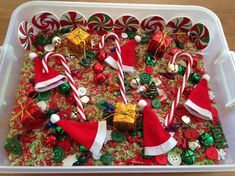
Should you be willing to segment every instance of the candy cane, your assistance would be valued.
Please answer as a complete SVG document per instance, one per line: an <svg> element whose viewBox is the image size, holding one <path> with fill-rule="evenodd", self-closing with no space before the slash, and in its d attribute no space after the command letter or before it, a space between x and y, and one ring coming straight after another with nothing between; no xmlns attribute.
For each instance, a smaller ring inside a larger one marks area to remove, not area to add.
<svg viewBox="0 0 235 176"><path fill-rule="evenodd" d="M71 75L71 72L66 62L66 60L64 56L60 54L54 52L50 52L46 54L42 61L42 65L43 65L44 72L48 73L49 72L47 64L48 62L48 58L53 57L59 57L60 60L65 70L65 73L68 78L68 82L69 82L71 87L73 91L73 95L75 99L76 103L78 107L78 110L80 114L81 115L83 120L86 120L86 115L85 117L83 106L80 99L76 84L75 84L74 80Z"/></svg>
<svg viewBox="0 0 235 176"><path fill-rule="evenodd" d="M116 46L116 51L118 58L117 63L118 71L118 75L120 84L119 86L122 98L124 104L127 104L126 94L124 82L124 76L123 71L122 64L121 49L119 44L119 40L118 36L114 33L110 32L111 33L108 33L102 36L101 40L99 44L99 48L101 51L104 47L105 43L105 39L107 39L109 37L114 37Z"/></svg>
<svg viewBox="0 0 235 176"><path fill-rule="evenodd" d="M169 64L173 64L175 62L176 58L177 57L181 56L185 56L186 57L188 61L186 73L184 74L182 83L180 87L178 89L176 97L171 106L170 112L167 115L165 119L165 126L167 126L172 122L175 109L176 109L179 102L181 96L184 90L185 86L190 74L191 68L193 63L193 59L191 55L187 53L185 53L181 51L179 51L179 53L178 51L170 61Z"/></svg>

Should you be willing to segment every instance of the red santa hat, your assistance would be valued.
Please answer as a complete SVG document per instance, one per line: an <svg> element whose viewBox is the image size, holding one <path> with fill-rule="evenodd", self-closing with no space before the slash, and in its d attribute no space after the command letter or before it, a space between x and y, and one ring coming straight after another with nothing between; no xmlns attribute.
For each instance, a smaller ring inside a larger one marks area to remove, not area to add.
<svg viewBox="0 0 235 176"><path fill-rule="evenodd" d="M83 145L88 149L95 155L99 154L103 144L105 141L107 133L107 130L106 121L96 122L83 122L71 121L64 119L60 119L60 117L56 114L52 114L50 120L52 123L56 124L62 128L70 137L74 139L77 144Z"/></svg>
<svg viewBox="0 0 235 176"><path fill-rule="evenodd" d="M208 82L210 78L209 75L203 75L202 79L195 87L188 98L188 99L185 103L185 107L188 111L188 112L197 117L207 120L212 120L212 113L211 102L209 97L208 86Z"/></svg>
<svg viewBox="0 0 235 176"><path fill-rule="evenodd" d="M128 72L132 73L134 72L134 68L136 63L135 52L136 42L135 40L131 40L127 42L122 46L121 47L121 53L123 68L123 72ZM115 69L118 69L117 64L117 60L118 56L116 50L115 52L108 56L105 60L106 63L110 66Z"/></svg>
<svg viewBox="0 0 235 176"><path fill-rule="evenodd" d="M143 109L143 136L145 155L149 155L153 156L160 155L166 153L172 149L176 146L177 142L170 134L170 133L164 130L156 114L152 109L151 107L147 106L147 102L145 100L141 100L138 102L138 106Z"/></svg>
<svg viewBox="0 0 235 176"><path fill-rule="evenodd" d="M35 91L40 92L42 92L55 88L60 85L66 82L67 82L67 77L63 75L62 75L56 71L52 68L48 67L49 72L47 73L43 73L43 67L41 59L39 58L37 54L32 52L32 53L29 54L29 58L32 59L33 59L34 63L35 71L35 88L34 86Z"/></svg>

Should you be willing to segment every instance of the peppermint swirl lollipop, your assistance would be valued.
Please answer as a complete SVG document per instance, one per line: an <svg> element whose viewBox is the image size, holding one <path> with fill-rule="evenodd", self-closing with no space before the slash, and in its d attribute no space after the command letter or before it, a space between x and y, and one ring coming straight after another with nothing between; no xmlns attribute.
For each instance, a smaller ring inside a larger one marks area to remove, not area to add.
<svg viewBox="0 0 235 176"><path fill-rule="evenodd" d="M49 12L40 12L33 16L33 17L31 21L34 26L39 30L40 30L44 33L51 34L60 29L60 25L59 20L55 15Z"/></svg>
<svg viewBox="0 0 235 176"><path fill-rule="evenodd" d="M152 16L145 18L141 23L141 25L140 25L143 31L147 32L148 33L155 33L157 31L163 31L166 25L166 24L163 18L159 16Z"/></svg>
<svg viewBox="0 0 235 176"><path fill-rule="evenodd" d="M76 11L68 11L66 12L62 15L60 19L60 23L61 27L66 29L68 28L72 30L78 27L80 27L84 29L85 29L85 28L87 24L86 20L83 15L82 15Z"/></svg>
<svg viewBox="0 0 235 176"><path fill-rule="evenodd" d="M95 13L97 14L93 14L88 20L88 28L92 31L96 32L101 35L113 29L113 22L112 18L108 15L103 13Z"/></svg>
<svg viewBox="0 0 235 176"><path fill-rule="evenodd" d="M210 39L209 32L206 26L200 23L195 24L192 28L191 28L189 36L190 40L194 43L195 43L198 49L202 49L206 48L208 44Z"/></svg>
<svg viewBox="0 0 235 176"><path fill-rule="evenodd" d="M167 31L170 33L179 33L181 32L188 33L192 26L192 22L189 18L185 17L178 17L171 20L171 21L167 23Z"/></svg>
<svg viewBox="0 0 235 176"><path fill-rule="evenodd" d="M139 28L139 22L137 18L133 16L127 15L123 16L122 16L118 18L115 22L115 30L125 32L129 31L136 32Z"/></svg>
<svg viewBox="0 0 235 176"><path fill-rule="evenodd" d="M31 49L32 43L32 38L34 35L34 30L30 23L29 23L25 21L24 21L20 23L18 27L18 38L21 45L24 49L29 50Z"/></svg>

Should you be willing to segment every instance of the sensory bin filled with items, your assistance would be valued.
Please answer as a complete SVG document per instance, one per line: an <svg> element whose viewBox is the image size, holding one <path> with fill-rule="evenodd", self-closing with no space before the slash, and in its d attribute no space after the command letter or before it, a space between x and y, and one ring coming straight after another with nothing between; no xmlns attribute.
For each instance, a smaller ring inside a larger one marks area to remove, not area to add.
<svg viewBox="0 0 235 176"><path fill-rule="evenodd" d="M49 12L39 12L33 16L31 22L24 21L19 25L18 32L19 41L25 52L18 87L16 102L10 118L10 129L5 145L5 150L11 165L18 166L61 166L142 165L209 165L222 163L226 156L226 151L228 147L220 122L213 93L209 85L210 77L205 70L202 50L209 44L209 32L206 26L200 23L194 24L188 17L178 17L167 22L160 16L152 16L140 21L135 17L130 15L125 15L113 20L109 15L102 13L97 13L90 16L87 21L78 11L67 11L59 18Z"/></svg>

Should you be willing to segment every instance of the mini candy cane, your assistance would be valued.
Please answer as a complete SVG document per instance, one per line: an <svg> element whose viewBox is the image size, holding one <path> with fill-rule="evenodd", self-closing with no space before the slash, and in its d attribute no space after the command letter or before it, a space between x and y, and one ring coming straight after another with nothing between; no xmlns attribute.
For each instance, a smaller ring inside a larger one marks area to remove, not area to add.
<svg viewBox="0 0 235 176"><path fill-rule="evenodd" d="M173 64L175 61L176 57L183 56L185 56L187 58L188 62L186 73L184 75L183 80L181 85L178 89L176 97L171 106L170 112L167 115L165 119L165 123L164 123L166 127L172 122L175 109L176 109L179 102L181 96L184 90L185 86L190 74L191 68L193 64L193 59L191 55L187 53L185 53L181 51L179 51L179 53L178 51L170 61L169 64Z"/></svg>
<svg viewBox="0 0 235 176"><path fill-rule="evenodd" d="M102 36L101 40L99 44L99 49L102 50L104 48L105 40L106 39L109 37L114 37L116 46L116 51L118 58L117 62L118 70L118 75L120 83L120 85L119 86L122 97L123 103L126 104L127 104L126 94L124 82L124 76L123 72L122 63L121 51L119 43L119 39L117 35L115 33L109 32L111 33L108 33Z"/></svg>
<svg viewBox="0 0 235 176"><path fill-rule="evenodd" d="M81 115L83 120L87 120L86 119L84 112L83 106L81 102L81 99L80 99L76 84L75 84L74 80L71 75L71 72L68 66L67 65L65 57L62 55L54 52L50 52L46 54L42 61L44 72L47 72L48 74L49 69L48 71L47 61L48 63L48 58L53 57L59 57L60 60L65 70L65 73L68 78L68 80L73 91L73 95L76 101L77 107L78 105L78 110L80 114Z"/></svg>

